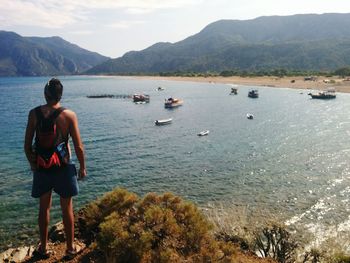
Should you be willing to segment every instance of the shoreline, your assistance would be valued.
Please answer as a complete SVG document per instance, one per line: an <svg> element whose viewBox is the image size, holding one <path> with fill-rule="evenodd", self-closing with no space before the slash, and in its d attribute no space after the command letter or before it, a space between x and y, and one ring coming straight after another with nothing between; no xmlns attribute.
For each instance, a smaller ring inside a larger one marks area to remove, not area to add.
<svg viewBox="0 0 350 263"><path fill-rule="evenodd" d="M164 80L175 81L197 82L208 83L214 83L230 84L248 86L260 86L264 87L287 88L295 89L314 90L326 90L330 88L335 89L335 92L350 93L350 83L349 79L345 79L338 77L331 77L329 78L321 76L315 79L317 80L305 81L303 76L291 77L275 77L271 76L255 77L240 77L236 76L228 77L220 77L222 76L214 77L211 76L207 77L194 77L172 76L131 76L138 79Z"/></svg>

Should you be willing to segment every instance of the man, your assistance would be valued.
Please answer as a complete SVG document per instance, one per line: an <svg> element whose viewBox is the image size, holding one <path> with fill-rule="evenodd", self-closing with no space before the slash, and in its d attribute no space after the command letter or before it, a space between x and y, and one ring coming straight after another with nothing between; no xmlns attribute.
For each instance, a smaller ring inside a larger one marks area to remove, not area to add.
<svg viewBox="0 0 350 263"><path fill-rule="evenodd" d="M32 171L33 171L33 177L32 196L36 198L40 198L39 213L38 219L40 234L40 244L36 251L36 253L43 257L51 256L47 249L48 237L48 228L50 217L50 211L52 199L52 189L60 195L60 202L64 227L65 231L67 248L66 252L67 256L73 256L82 250L81 246L74 244L74 218L72 197L78 194L78 187L75 166L71 163L59 165L57 169L45 169L38 166L38 152L33 145L34 134L37 143L39 135L38 124L41 123L41 119L48 119L51 115L56 115L54 119L55 127L55 146L66 141L68 156L70 160L70 151L68 141L69 137L72 138L76 155L80 165L78 176L81 180L86 174L84 150L80 135L78 124L77 115L72 111L61 107L60 102L63 91L63 87L59 79L53 78L45 85L44 93L46 104L31 110L29 113L25 136L24 150Z"/></svg>

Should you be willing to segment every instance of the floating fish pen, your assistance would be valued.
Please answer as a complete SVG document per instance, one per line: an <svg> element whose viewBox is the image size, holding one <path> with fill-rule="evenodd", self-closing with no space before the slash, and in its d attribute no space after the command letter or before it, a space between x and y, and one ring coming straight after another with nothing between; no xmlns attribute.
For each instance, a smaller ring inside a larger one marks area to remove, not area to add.
<svg viewBox="0 0 350 263"><path fill-rule="evenodd" d="M88 95L87 98L108 98L125 99L132 98L133 95L125 94L115 94L117 95L111 94L100 94L98 95Z"/></svg>

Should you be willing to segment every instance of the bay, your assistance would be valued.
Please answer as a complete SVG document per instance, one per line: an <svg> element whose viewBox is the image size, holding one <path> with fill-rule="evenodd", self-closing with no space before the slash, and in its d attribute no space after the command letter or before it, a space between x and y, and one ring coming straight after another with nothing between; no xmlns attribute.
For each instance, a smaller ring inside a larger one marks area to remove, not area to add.
<svg viewBox="0 0 350 263"><path fill-rule="evenodd" d="M114 77L62 76L61 80L64 86L62 104L77 113L81 132L86 151L88 178L80 183L81 192L74 200L76 210L91 201L116 187L122 187L141 195L151 192L161 193L170 191L203 207L219 204L227 206L248 206L254 208L269 208L273 213L285 215L288 224L302 224L310 228L331 229L340 225L349 230L350 167L349 163L350 151L349 133L350 127L350 95L339 93L334 101L311 100L305 91L259 87L259 99L249 99L247 93L252 87L238 86L238 95L229 95L231 86L224 84L151 80L128 77ZM37 241L36 219L38 207L37 200L30 197L32 176L23 152L24 132L29 110L40 104L44 104L43 87L49 78L34 77L30 78L0 78L0 248L19 243L18 234L29 234L28 242ZM99 94L130 95L136 93L150 94L150 104L134 104L130 98L115 98L91 99L86 96ZM184 106L171 110L164 108L164 98L176 97L184 100ZM60 219L59 198L54 196L52 214L52 223ZM173 118L172 124L164 126L154 126L154 120ZM208 136L198 137L197 133L203 130L211 130ZM253 121L246 118L247 112L254 115ZM159 86L163 87L164 91L156 91Z"/></svg>

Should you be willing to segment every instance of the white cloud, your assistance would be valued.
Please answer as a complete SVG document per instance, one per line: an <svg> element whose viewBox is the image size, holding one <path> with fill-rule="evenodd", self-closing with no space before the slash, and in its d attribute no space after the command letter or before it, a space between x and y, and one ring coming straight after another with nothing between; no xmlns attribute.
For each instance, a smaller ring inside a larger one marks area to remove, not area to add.
<svg viewBox="0 0 350 263"><path fill-rule="evenodd" d="M3 25L29 25L46 27L53 28L58 28L62 27L67 24L74 22L77 18L72 13L66 12L58 12L56 8L50 5L41 3L36 3L28 1L14 0L0 0L1 7L0 12L0 19Z"/></svg>
<svg viewBox="0 0 350 263"><path fill-rule="evenodd" d="M0 21L3 26L19 25L36 26L50 28L61 28L69 24L72 24L89 18L96 9L118 9L123 11L127 14L142 14L151 12L159 9L178 8L190 5L197 3L202 0L72 0L0 0Z"/></svg>
<svg viewBox="0 0 350 263"><path fill-rule="evenodd" d="M144 24L145 22L146 21L136 20L132 21L128 21L124 20L125 21L120 21L113 24L106 25L108 26L106 27L116 28L125 29L130 27L136 25Z"/></svg>
<svg viewBox="0 0 350 263"><path fill-rule="evenodd" d="M69 33L73 35L90 35L94 34L94 32L89 30L81 30L77 31L70 31Z"/></svg>
<svg viewBox="0 0 350 263"><path fill-rule="evenodd" d="M86 6L90 8L122 8L129 9L127 8L138 9L155 10L155 9L178 8L186 6L200 2L199 0L117 0L119 1L113 0L79 0L73 2L80 6Z"/></svg>

